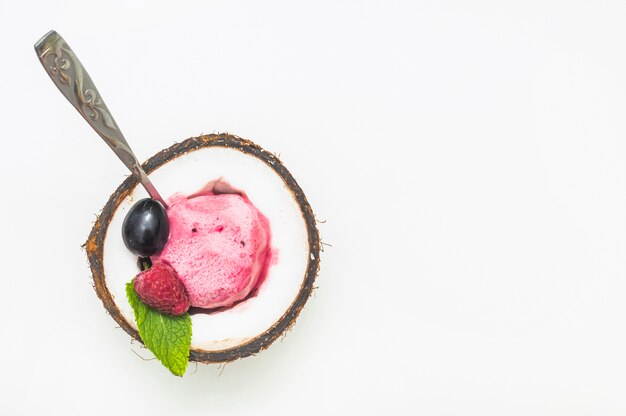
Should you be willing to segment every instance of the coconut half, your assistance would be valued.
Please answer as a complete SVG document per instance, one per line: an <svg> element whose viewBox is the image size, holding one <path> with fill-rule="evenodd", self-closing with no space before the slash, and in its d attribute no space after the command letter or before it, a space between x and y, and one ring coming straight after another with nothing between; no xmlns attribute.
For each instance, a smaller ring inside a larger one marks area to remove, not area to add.
<svg viewBox="0 0 626 416"><path fill-rule="evenodd" d="M290 173L277 158L254 143L229 134L219 134L190 138L158 153L143 165L164 198L178 191L191 195L212 179L222 178L234 186L246 192L249 198L270 221L275 258L266 278L253 296L229 308L208 313L193 314L190 361L205 362L225 362L254 354L266 348L292 325L312 292L319 265L320 241L313 212L304 194ZM97 294L112 317L129 335L141 342L132 310L126 299L125 286L139 271L136 257L126 249L122 239L121 228L123 220L135 201L148 196L133 175L129 176L110 197L97 220L85 245Z"/></svg>

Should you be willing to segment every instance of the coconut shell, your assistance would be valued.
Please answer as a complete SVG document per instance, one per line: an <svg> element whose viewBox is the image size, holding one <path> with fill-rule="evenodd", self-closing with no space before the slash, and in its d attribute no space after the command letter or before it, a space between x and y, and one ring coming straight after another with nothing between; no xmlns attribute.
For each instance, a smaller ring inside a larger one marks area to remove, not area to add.
<svg viewBox="0 0 626 416"><path fill-rule="evenodd" d="M209 363L228 362L255 354L266 348L292 326L312 292L319 267L320 240L313 211L302 190L290 173L276 156L250 141L225 133L193 137L159 152L144 163L143 168L148 174L168 162L182 155L202 148L215 147L223 147L237 150L260 159L280 177L298 204L305 222L308 238L309 258L303 282L296 297L285 313L266 331L245 343L236 347L215 351L208 351L192 348L190 352L190 361ZM132 337L141 343L140 335L123 316L114 301L106 285L103 264L103 254L104 242L109 224L120 203L131 193L138 184L138 180L132 175L127 177L111 196L94 224L85 246L92 274L95 289L109 315Z"/></svg>

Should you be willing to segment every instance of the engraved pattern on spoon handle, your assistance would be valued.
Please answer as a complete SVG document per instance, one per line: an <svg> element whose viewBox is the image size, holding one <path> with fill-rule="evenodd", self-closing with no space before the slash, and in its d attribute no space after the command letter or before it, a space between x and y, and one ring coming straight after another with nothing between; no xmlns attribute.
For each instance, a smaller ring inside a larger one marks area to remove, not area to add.
<svg viewBox="0 0 626 416"><path fill-rule="evenodd" d="M129 170L135 174L151 196L166 205L143 170L100 95L89 75L65 40L56 31L50 31L35 44L35 51L44 68L54 83L66 98L118 156Z"/></svg>

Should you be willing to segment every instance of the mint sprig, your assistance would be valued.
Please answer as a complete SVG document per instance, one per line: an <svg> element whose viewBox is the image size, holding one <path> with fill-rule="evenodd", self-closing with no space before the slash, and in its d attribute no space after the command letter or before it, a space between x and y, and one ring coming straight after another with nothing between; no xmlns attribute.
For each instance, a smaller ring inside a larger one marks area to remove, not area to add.
<svg viewBox="0 0 626 416"><path fill-rule="evenodd" d="M192 328L191 319L189 313L178 316L167 315L153 309L141 301L137 295L132 281L126 284L126 294L130 304L133 309L140 336L145 345L156 357L159 361L175 375L181 376L185 373L188 363L191 340Z"/></svg>

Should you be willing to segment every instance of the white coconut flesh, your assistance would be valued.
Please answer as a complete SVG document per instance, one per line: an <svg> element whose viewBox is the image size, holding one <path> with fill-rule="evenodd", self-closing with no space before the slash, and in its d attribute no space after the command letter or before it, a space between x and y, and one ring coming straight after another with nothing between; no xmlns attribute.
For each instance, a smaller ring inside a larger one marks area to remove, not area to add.
<svg viewBox="0 0 626 416"><path fill-rule="evenodd" d="M191 348L212 352L238 347L261 335L278 322L295 300L303 284L310 255L306 224L299 204L280 176L267 164L254 156L232 148L218 147L206 147L186 153L164 164L150 174L150 178L165 199L176 192L191 194L197 191L209 181L220 177L235 187L246 192L251 202L269 219L272 236L271 246L276 254L266 276L256 295L225 310L192 315L192 334ZM142 186L136 186L112 215L104 241L103 264L106 286L123 317L131 326L137 329L133 311L126 298L125 286L138 272L137 257L128 251L123 242L121 232L123 220L134 202L148 196Z"/></svg>

